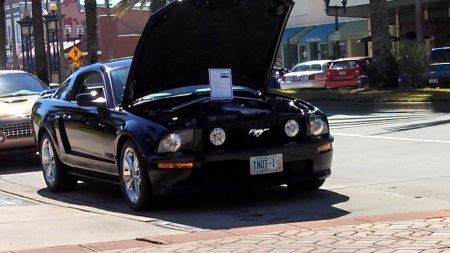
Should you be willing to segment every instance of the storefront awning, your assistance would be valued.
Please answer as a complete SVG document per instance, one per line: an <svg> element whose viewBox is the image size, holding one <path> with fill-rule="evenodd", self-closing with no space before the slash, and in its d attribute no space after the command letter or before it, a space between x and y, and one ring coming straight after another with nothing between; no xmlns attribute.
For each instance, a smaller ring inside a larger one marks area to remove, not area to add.
<svg viewBox="0 0 450 253"><path fill-rule="evenodd" d="M313 29L316 26L312 25L314 26L308 26L298 32L288 39L288 44L297 44L299 43L298 39L306 33Z"/></svg>
<svg viewBox="0 0 450 253"><path fill-rule="evenodd" d="M369 36L368 21L366 20L359 20L355 21L350 21L343 24L339 29L339 40L342 41L356 39L358 40L366 37ZM333 32L328 37L328 41L335 41L335 37Z"/></svg>
<svg viewBox="0 0 450 253"><path fill-rule="evenodd" d="M286 28L283 33L281 41L281 44L289 44L289 38L293 36L295 34L304 29L306 27L295 27L293 28Z"/></svg>
<svg viewBox="0 0 450 253"><path fill-rule="evenodd" d="M335 31L335 23L330 23L332 24L328 24L318 25L313 29L308 32L299 38L299 43L304 44L304 43L321 42L327 42L328 40L328 35ZM339 27L343 25L343 23L339 23L338 26Z"/></svg>

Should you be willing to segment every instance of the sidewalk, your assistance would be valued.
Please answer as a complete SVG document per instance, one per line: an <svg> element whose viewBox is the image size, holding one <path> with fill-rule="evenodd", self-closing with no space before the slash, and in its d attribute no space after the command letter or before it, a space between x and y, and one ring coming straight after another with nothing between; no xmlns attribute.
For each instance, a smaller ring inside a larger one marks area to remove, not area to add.
<svg viewBox="0 0 450 253"><path fill-rule="evenodd" d="M53 252L143 252L293 252L403 252L450 252L450 210L406 213L326 220L241 228L174 235L144 238L137 238L133 240L81 245L66 246L10 252L28 253Z"/></svg>

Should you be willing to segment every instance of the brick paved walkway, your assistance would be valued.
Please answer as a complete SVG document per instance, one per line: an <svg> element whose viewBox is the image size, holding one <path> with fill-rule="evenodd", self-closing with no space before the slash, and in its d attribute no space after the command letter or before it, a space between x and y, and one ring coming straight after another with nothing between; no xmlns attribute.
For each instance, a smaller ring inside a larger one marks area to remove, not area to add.
<svg viewBox="0 0 450 253"><path fill-rule="evenodd" d="M134 240L41 249L21 251L22 253L53 252L108 252L112 253L125 252L215 252L300 252L336 252L340 253L355 252L378 252L382 253L389 252L407 253L422 252L450 252L450 210L396 214L351 218L342 218L329 220L294 223L213 231L200 232L158 237L140 238Z"/></svg>

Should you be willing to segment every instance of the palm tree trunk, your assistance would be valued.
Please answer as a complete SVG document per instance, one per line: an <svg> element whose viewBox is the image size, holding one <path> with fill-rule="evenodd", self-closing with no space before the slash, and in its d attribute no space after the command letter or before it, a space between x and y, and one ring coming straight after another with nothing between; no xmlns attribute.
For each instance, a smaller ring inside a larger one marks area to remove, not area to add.
<svg viewBox="0 0 450 253"><path fill-rule="evenodd" d="M5 10L4 8L5 4L5 0L0 0L0 9L1 7L0 14L0 62L0 69L6 69L6 63L7 59L6 52L6 35L6 31L5 26L6 28L5 14Z"/></svg>
<svg viewBox="0 0 450 253"><path fill-rule="evenodd" d="M42 9L42 5L40 0L32 0L32 14L33 28L34 48L34 52L36 63L36 74L39 79L48 84L49 82L48 62L45 47L44 33L43 22Z"/></svg>
<svg viewBox="0 0 450 253"><path fill-rule="evenodd" d="M85 0L86 21L87 51L87 60L84 64L92 64L98 62L98 57L97 52L98 48L97 25L97 7L96 0Z"/></svg>
<svg viewBox="0 0 450 253"><path fill-rule="evenodd" d="M369 87L374 88L381 85L386 86L396 85L396 83L398 72L398 67L396 67L396 60L391 51L392 48L388 24L388 15L387 0L370 0L370 7L371 29L372 40L373 58L369 70Z"/></svg>

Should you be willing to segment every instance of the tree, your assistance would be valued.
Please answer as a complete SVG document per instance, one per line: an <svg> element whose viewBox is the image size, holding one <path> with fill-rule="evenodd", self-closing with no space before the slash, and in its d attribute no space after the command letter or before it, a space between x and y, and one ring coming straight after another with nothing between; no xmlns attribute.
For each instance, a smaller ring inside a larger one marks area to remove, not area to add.
<svg viewBox="0 0 450 253"><path fill-rule="evenodd" d="M98 60L97 50L98 50L97 24L97 7L96 0L85 0L86 23L87 48L87 57L86 64L92 64L97 62Z"/></svg>
<svg viewBox="0 0 450 253"><path fill-rule="evenodd" d="M36 74L39 79L48 84L49 82L49 76L47 56L45 48L44 29L43 23L42 8L42 4L40 0L32 0L32 14L33 30L34 48L34 52L36 63Z"/></svg>
<svg viewBox="0 0 450 253"><path fill-rule="evenodd" d="M373 58L369 68L369 88L376 88L380 86L391 87L397 87L398 69L398 65L396 59L392 53L391 49L392 49L388 24L388 15L387 0L370 0L370 11L372 40Z"/></svg>
<svg viewBox="0 0 450 253"><path fill-rule="evenodd" d="M0 14L0 35L3 35L1 36L0 37L0 69L6 69L6 62L7 58L6 53L5 47L6 49L6 31L5 26L6 28L5 7L5 0L0 0L0 9L1 7Z"/></svg>
<svg viewBox="0 0 450 253"><path fill-rule="evenodd" d="M148 3L150 6L150 15L166 5L169 1L165 0L120 0L113 8L116 13L117 17L122 17L124 15L136 5L140 4L140 7L141 11Z"/></svg>

